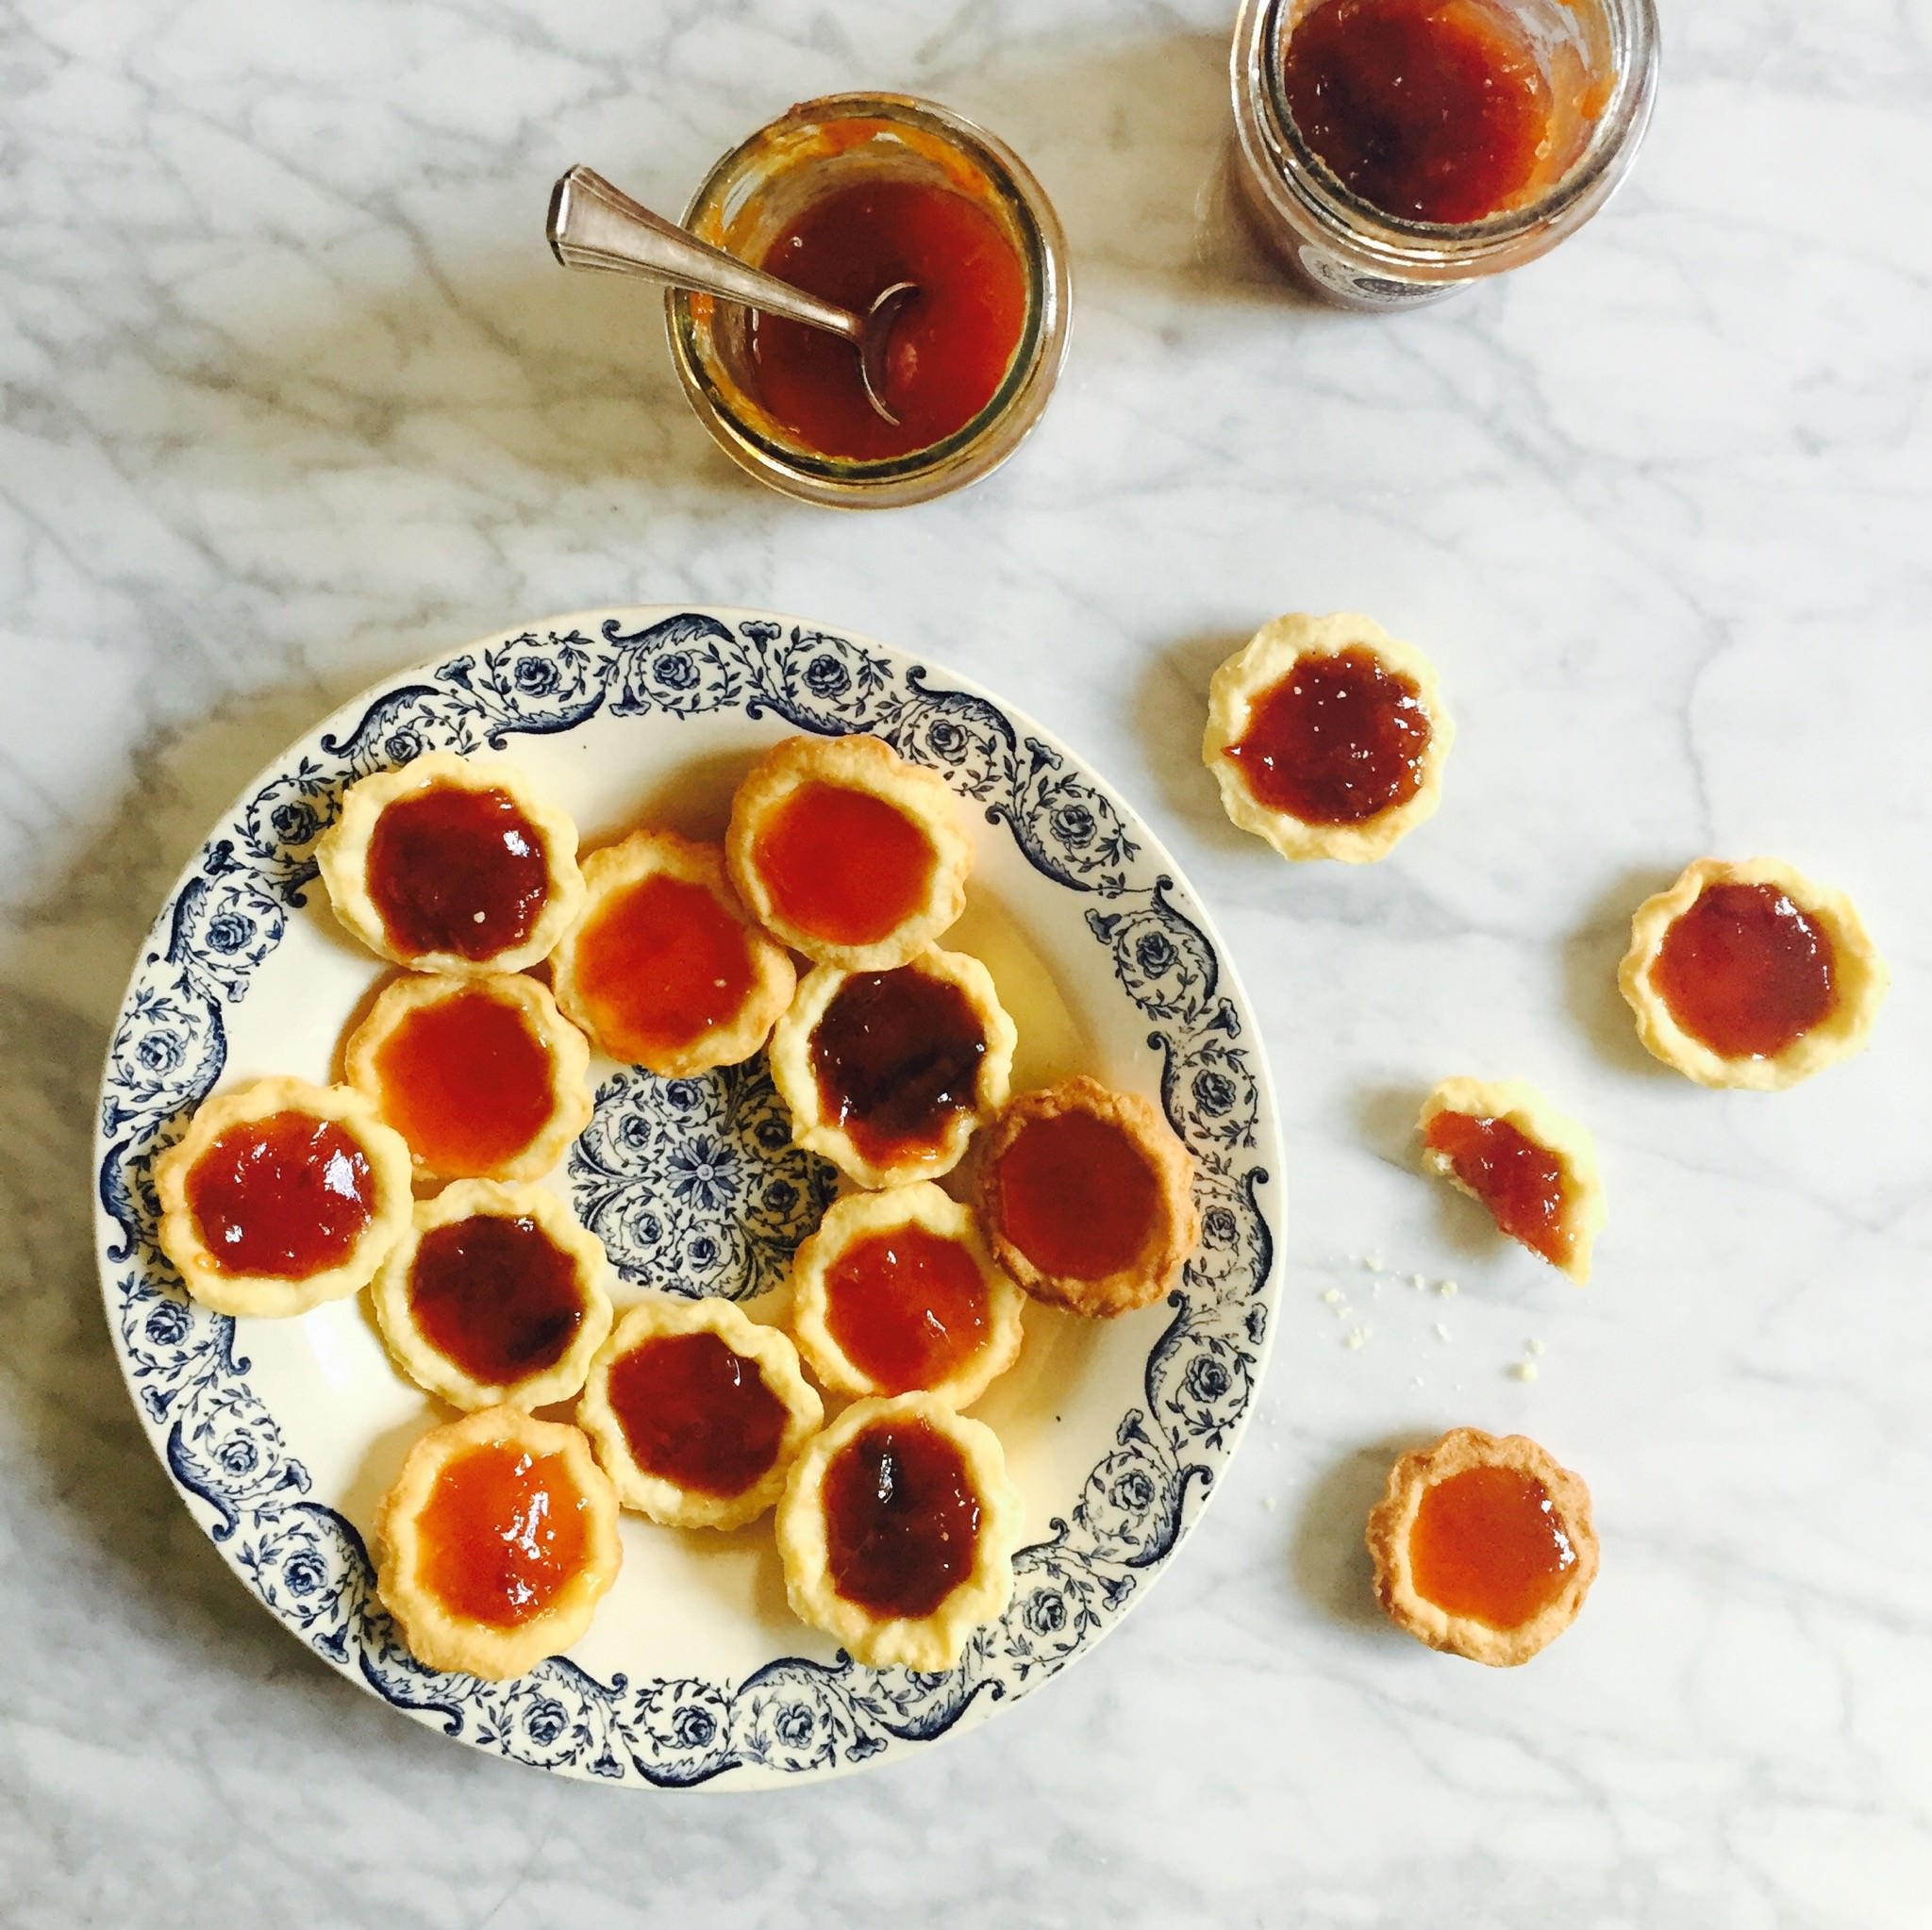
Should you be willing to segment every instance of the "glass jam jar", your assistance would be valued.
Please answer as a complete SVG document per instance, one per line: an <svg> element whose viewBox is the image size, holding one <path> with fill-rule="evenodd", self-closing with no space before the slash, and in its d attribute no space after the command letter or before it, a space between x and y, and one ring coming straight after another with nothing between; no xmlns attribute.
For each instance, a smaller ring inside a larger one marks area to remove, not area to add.
<svg viewBox="0 0 1932 1930"><path fill-rule="evenodd" d="M1658 36L1653 0L1450 0L1447 6L1402 5L1406 22L1377 22L1375 0L1244 0L1234 39L1231 66L1238 189L1258 235L1306 286L1326 301L1364 310L1424 305L1472 282L1535 259L1583 225L1607 200L1633 160L1648 121L1657 84ZM1465 75L1471 39L1484 36L1528 76L1547 121L1521 184L1477 218L1424 219L1379 207L1342 180L1297 122L1290 102L1296 84L1294 36L1324 12L1325 57L1352 21L1389 30L1380 45L1362 49L1366 60L1399 46L1416 47L1416 34L1458 12L1449 30L1461 32Z"/></svg>
<svg viewBox="0 0 1932 1930"><path fill-rule="evenodd" d="M776 413L759 367L758 320L744 307L677 290L666 294L667 327L674 360L691 406L726 455L761 480L801 500L841 507L883 507L925 501L979 480L1008 458L1040 417L1065 358L1070 325L1070 283L1065 235L1040 184L1010 149L984 129L936 103L904 95L853 93L818 98L794 107L724 157L701 184L684 215L684 225L700 239L791 280L787 258L773 254L812 231L813 211L858 186L898 183L963 196L992 226L975 225L1011 250L1018 270L1017 336L1004 373L988 400L959 427L907 453L864 457L828 454Z"/></svg>

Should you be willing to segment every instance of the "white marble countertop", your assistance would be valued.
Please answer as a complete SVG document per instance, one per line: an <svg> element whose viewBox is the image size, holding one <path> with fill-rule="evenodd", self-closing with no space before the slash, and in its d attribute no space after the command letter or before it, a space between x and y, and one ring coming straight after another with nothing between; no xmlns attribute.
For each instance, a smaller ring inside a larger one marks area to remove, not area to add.
<svg viewBox="0 0 1932 1930"><path fill-rule="evenodd" d="M11 1925L616 1923L1074 1925L1920 1926L1932 1893L1931 1194L1930 601L1932 12L1907 6L1667 8L1665 84L1647 150L1614 207L1545 263L1430 311L1377 320L1316 311L1285 295L1226 230L1216 197L1228 19L1216 0L940 7L790 0L721 8L208 1L138 8L25 0L0 20L0 975L4 1495L0 1502L0 1914ZM892 640L991 684L1063 733L1141 803L1215 908L1264 1022L1285 1117L1292 1223L1272 1376L1226 1489L1146 1606L1067 1678L967 1738L875 1776L758 1797L654 1799L548 1780L443 1743L318 1667L247 1598L175 1498L137 1426L108 1349L89 1248L87 1136L100 1053L141 931L213 815L281 742L375 674L548 611L683 597L776 607ZM1032 162L1066 218L1077 276L1073 359L1037 438L990 484L928 509L849 518L786 504L731 471L679 400L647 293L558 272L540 237L549 181L579 158L674 208L717 153L795 96L878 83L929 92L990 123ZM1196 759L1206 674L1240 638L1282 608L1363 607L1436 657L1461 724L1441 814L1378 868L1290 868L1225 825ZM1704 1093L1644 1058L1610 982L1631 905L1704 852L1780 854L1856 894L1897 974L1872 1053L1781 1097ZM1505 1675L1429 1654L1384 1627L1368 1597L1360 1522L1391 1452L1455 1422L1532 1430L1591 1483L1604 1539L1603 1576L1576 1629L1530 1668ZM1415 1175L1405 1138L1421 1090L1452 1071L1533 1077L1596 1129L1612 1199L1594 1285L1579 1295Z"/></svg>

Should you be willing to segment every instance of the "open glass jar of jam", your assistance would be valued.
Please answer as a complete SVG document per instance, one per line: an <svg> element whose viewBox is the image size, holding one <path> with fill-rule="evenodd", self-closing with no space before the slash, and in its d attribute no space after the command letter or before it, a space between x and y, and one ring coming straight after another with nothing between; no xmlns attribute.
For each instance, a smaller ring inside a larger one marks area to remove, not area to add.
<svg viewBox="0 0 1932 1930"><path fill-rule="evenodd" d="M900 418L896 426L868 411L853 349L838 339L697 293L668 293L667 323L674 359L690 400L723 449L753 474L797 498L844 507L877 507L924 501L981 478L1008 458L1038 419L1063 361L1070 322L1065 236L1041 189L1018 158L992 135L934 103L897 94L841 94L799 104L724 157L697 190L683 221L698 238L861 313L891 283L909 280L919 291L895 323L886 354L887 399Z"/></svg>
<svg viewBox="0 0 1932 1930"><path fill-rule="evenodd" d="M1544 254L1601 208L1630 166L1646 126L1656 86L1658 32L1652 0L1244 0L1231 56L1238 186L1258 232L1301 281L1329 302L1368 310L1417 306Z"/></svg>

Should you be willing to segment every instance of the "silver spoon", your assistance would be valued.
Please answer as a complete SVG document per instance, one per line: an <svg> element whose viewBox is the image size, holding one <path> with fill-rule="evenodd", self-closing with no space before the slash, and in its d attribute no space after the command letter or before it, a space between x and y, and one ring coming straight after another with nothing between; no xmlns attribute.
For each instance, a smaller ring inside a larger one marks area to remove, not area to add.
<svg viewBox="0 0 1932 1930"><path fill-rule="evenodd" d="M634 275L660 284L701 291L843 337L857 350L864 393L874 411L895 427L900 419L883 399L885 354L899 313L917 289L911 282L895 282L881 291L863 317L820 299L702 241L686 230L637 204L588 167L577 164L562 175L553 191L546 233L557 258L566 267Z"/></svg>

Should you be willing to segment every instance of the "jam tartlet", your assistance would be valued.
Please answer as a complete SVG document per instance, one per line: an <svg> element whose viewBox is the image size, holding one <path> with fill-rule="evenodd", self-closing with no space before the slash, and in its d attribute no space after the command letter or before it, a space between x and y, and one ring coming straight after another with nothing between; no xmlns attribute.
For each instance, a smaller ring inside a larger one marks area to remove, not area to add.
<svg viewBox="0 0 1932 1930"><path fill-rule="evenodd" d="M238 1316L284 1317L353 1294L367 1284L410 1223L411 1164L408 1146L361 1094L344 1086L321 1087L278 1074L208 1100L197 1110L184 1137L156 1160L155 1179L161 1210L158 1238L194 1299L219 1312Z"/></svg>
<svg viewBox="0 0 1932 1930"><path fill-rule="evenodd" d="M1598 1570L1598 1544L1587 1486L1525 1436L1497 1438L1473 1428L1457 1428L1429 1447L1403 1455L1391 1468L1384 1496L1369 1515L1367 1533L1377 1598L1392 1622L1428 1646L1493 1666L1514 1666L1529 1660L1574 1622Z"/></svg>
<svg viewBox="0 0 1932 1930"><path fill-rule="evenodd" d="M829 1159L861 1187L882 1188L941 1175L958 1163L977 1126L1006 1101L1017 1035L985 967L971 956L931 949L907 964L886 972L850 973L834 966L818 966L804 978L793 1004L774 1030L770 1057L774 1081L791 1116L794 1142Z"/></svg>
<svg viewBox="0 0 1932 1930"><path fill-rule="evenodd" d="M617 1496L577 1428L536 1418L519 1407L500 1406L431 1429L414 1443L393 1486L378 1506L374 1528L377 1593L412 1655L428 1666L501 1681L523 1673L581 1637L622 1565Z"/></svg>
<svg viewBox="0 0 1932 1930"><path fill-rule="evenodd" d="M796 989L790 956L750 922L726 878L722 851L668 832L638 831L619 843L589 854L582 863L588 896L583 913L563 939L553 958L553 979L560 1005L608 1056L667 1077L747 1060L759 1050Z"/></svg>
<svg viewBox="0 0 1932 1930"><path fill-rule="evenodd" d="M1219 784L1224 808L1234 824L1265 840L1288 858L1366 862L1384 857L1402 836L1435 813L1454 729L1429 659L1365 616L1349 613L1322 617L1290 614L1269 624L1214 674L1202 757Z"/></svg>
<svg viewBox="0 0 1932 1930"><path fill-rule="evenodd" d="M1889 984L1889 972L1849 897L1813 883L1778 859L1758 858L1740 863L1703 858L1690 864L1669 890L1646 900L1634 914L1631 943L1618 978L1644 1045L1653 1055L1702 1086L1768 1090L1783 1089L1864 1048Z"/></svg>
<svg viewBox="0 0 1932 1930"><path fill-rule="evenodd" d="M729 1301L653 1294L625 1311L593 1363L576 1415L625 1505L667 1526L729 1529L752 1521L776 1502L796 1457L822 1423L823 1403L800 1373L796 1352L786 1334L753 1322Z"/></svg>
<svg viewBox="0 0 1932 1930"><path fill-rule="evenodd" d="M472 976L408 973L386 986L344 1045L344 1076L407 1140L418 1168L438 1177L532 1181L552 1170L591 1116L588 1044L541 983L522 973Z"/></svg>
<svg viewBox="0 0 1932 1930"><path fill-rule="evenodd" d="M1200 1234L1200 1216L1192 1197L1193 1160L1152 1103L1138 1095L1116 1092L1083 1075L1019 1096L1006 1107L987 1138L980 1179L980 1221L995 1260L1027 1294L1086 1315L1110 1317L1152 1303L1175 1286Z"/></svg>
<svg viewBox="0 0 1932 1930"><path fill-rule="evenodd" d="M734 799L725 846L732 878L746 906L769 931L814 961L855 971L882 971L904 964L935 941L961 914L972 851L960 806L941 775L908 761L879 738L859 734L829 739L792 737L767 753L744 778Z"/></svg>
<svg viewBox="0 0 1932 1930"><path fill-rule="evenodd" d="M929 1182L881 1191L850 1194L835 1202L817 1229L797 1250L791 1271L791 1327L806 1361L826 1390L846 1398L928 1391L957 1408L966 1408L1017 1356L1022 1338L1021 1295L993 1263L970 1209Z"/></svg>
<svg viewBox="0 0 1932 1930"><path fill-rule="evenodd" d="M415 1206L410 1227L386 1259L371 1289L380 1330L398 1367L418 1385L462 1409L507 1405L532 1408L576 1395L610 1328L613 1314L606 1288L607 1261L601 1242L575 1221L561 1198L537 1187L464 1179Z"/></svg>
<svg viewBox="0 0 1932 1930"><path fill-rule="evenodd" d="M429 753L403 767L359 779L345 791L338 819L317 846L316 861L338 919L354 936L381 957L415 970L461 973L521 972L545 957L579 912L584 895L574 825L514 764L500 760L472 761L451 753Z"/></svg>
<svg viewBox="0 0 1932 1930"><path fill-rule="evenodd" d="M1483 1206L1502 1232L1583 1285L1589 1279L1592 1244L1607 1217L1606 1197L1592 1138L1581 1123L1556 1109L1536 1089L1522 1081L1487 1082L1460 1076L1441 1082L1426 1098L1420 1117L1424 1166Z"/></svg>
<svg viewBox="0 0 1932 1930"><path fill-rule="evenodd" d="M862 1665L936 1671L955 1665L975 1628L1000 1616L1010 1598L1023 1512L996 1435L927 1392L856 1402L812 1441L794 1466L774 1522L791 1606L799 1619L832 1635Z"/></svg>

